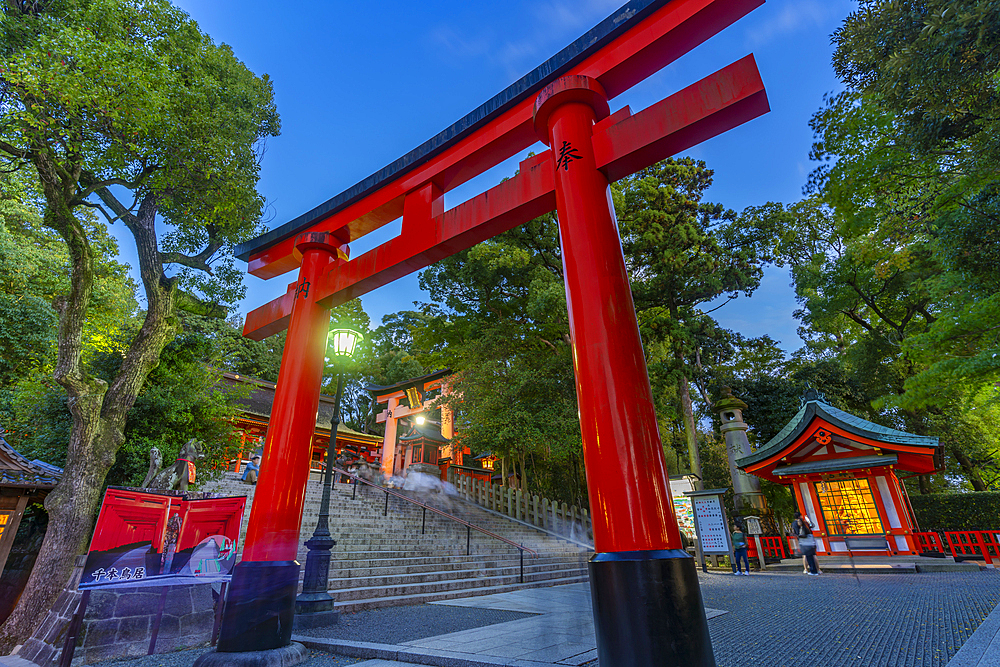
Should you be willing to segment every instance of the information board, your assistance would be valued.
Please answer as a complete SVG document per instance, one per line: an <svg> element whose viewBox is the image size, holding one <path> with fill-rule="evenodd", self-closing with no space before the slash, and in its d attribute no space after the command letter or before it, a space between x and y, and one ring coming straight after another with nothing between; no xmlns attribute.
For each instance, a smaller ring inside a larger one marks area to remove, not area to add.
<svg viewBox="0 0 1000 667"><path fill-rule="evenodd" d="M719 496L712 495L692 498L698 535L700 541L702 553L707 554L724 554L730 552L729 537L728 529Z"/></svg>
<svg viewBox="0 0 1000 667"><path fill-rule="evenodd" d="M674 511L679 530L692 542L696 539L696 532L694 522L694 516L691 498L687 497L686 493L693 491L693 487L690 480L685 478L677 479L671 478L669 482Z"/></svg>

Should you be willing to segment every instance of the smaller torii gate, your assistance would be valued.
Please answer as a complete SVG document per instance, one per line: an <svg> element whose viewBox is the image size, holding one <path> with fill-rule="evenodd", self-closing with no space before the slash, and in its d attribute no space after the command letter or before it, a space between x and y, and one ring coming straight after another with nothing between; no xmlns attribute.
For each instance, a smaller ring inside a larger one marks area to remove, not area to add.
<svg viewBox="0 0 1000 667"><path fill-rule="evenodd" d="M256 340L288 328L264 459L248 528L243 561L235 570L218 645L220 654L278 648L289 644L298 574L297 550L308 464L308 440L316 412L330 308L555 209L558 214L581 427L596 550L590 571L599 660L615 667L664 665L715 666L694 560L681 550L638 327L608 184L769 111L766 95L752 55L748 56L640 112L624 107L611 114L608 102L762 4L764 0L632 0L570 46L439 135L328 202L236 249L253 274L268 279L298 268L298 278L281 297L249 313L243 334ZM541 140L551 148L521 162L517 176L448 211L442 195ZM402 216L401 235L350 261L348 243Z"/></svg>

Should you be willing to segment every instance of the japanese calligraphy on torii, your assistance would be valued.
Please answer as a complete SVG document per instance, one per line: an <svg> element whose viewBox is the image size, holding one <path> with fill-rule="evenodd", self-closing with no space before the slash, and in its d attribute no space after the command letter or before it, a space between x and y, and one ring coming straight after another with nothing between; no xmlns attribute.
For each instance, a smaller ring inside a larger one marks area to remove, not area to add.
<svg viewBox="0 0 1000 667"><path fill-rule="evenodd" d="M557 171L560 167L564 170L568 170L570 162L581 159L583 158L579 153L576 148L572 147L571 143L567 141L562 141L561 145L558 150L558 158L556 162Z"/></svg>

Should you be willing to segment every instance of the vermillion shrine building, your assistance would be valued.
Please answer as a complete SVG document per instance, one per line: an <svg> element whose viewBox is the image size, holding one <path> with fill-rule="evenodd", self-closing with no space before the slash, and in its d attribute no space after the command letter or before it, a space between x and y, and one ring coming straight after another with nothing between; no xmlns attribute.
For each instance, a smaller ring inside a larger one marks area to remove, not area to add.
<svg viewBox="0 0 1000 667"><path fill-rule="evenodd" d="M775 437L750 455L737 460L737 465L746 472L791 488L800 512L808 516L813 523L818 553L830 555L851 553L865 555L904 555L920 553L913 534L918 528L902 478L936 472L940 451L938 438L915 435L875 424L826 404L822 394L809 389L798 412Z"/></svg>

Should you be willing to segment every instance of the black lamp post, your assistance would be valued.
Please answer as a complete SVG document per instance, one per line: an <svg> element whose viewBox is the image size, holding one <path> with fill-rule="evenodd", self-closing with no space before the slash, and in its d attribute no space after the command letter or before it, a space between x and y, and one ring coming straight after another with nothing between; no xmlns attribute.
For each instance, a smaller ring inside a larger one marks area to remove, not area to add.
<svg viewBox="0 0 1000 667"><path fill-rule="evenodd" d="M340 419L340 407L343 389L343 362L352 358L362 337L360 333L347 328L336 328L328 333L328 359L336 367L337 387L324 473L322 498L316 527L312 536L305 544L309 549L306 560L302 593L296 597L295 614L293 628L304 629L335 624L340 613L334 610L335 599L327 592L330 562L330 551L335 543L331 536L329 528L329 508L337 437Z"/></svg>

